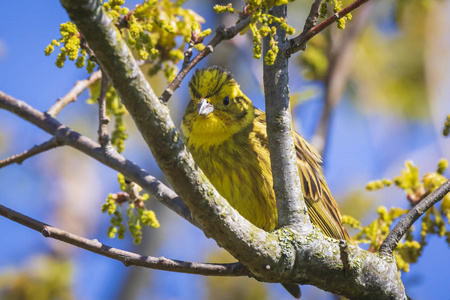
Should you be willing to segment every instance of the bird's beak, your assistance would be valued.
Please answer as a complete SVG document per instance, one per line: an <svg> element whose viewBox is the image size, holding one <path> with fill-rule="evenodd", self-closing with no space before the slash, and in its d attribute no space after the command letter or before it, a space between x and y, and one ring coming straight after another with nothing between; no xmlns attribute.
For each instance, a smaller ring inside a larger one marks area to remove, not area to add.
<svg viewBox="0 0 450 300"><path fill-rule="evenodd" d="M205 99L203 98L200 102L197 107L198 114L204 116L206 116L214 111L214 106L209 102Z"/></svg>

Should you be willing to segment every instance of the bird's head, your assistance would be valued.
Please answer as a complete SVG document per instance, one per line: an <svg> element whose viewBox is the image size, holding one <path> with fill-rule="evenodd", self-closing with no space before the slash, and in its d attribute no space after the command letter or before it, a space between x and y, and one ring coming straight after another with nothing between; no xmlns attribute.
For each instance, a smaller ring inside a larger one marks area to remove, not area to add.
<svg viewBox="0 0 450 300"><path fill-rule="evenodd" d="M249 124L253 118L254 108L251 102L242 92L238 84L229 72L217 66L201 69L197 69L189 84L189 88L191 97L191 102L186 110L182 125L183 131L187 136L194 135L196 140L205 139L210 144L217 144L222 142Z"/></svg>

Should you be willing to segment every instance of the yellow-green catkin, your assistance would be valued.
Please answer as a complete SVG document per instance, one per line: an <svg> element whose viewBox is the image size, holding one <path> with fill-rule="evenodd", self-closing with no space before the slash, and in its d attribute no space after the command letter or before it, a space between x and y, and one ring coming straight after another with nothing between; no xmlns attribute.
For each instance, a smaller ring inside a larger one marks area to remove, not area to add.
<svg viewBox="0 0 450 300"><path fill-rule="evenodd" d="M444 124L443 133L444 136L448 137L450 134L450 113L448 116L447 114L446 120Z"/></svg>
<svg viewBox="0 0 450 300"><path fill-rule="evenodd" d="M141 194L143 188L128 180L120 173L118 175L118 182L122 191L122 192L115 194L109 194L101 209L103 213L107 212L111 216L110 221L111 224L107 232L108 237L113 238L118 237L119 239L123 239L128 229L128 231L132 237L135 244L139 244L142 240L142 226L149 226L153 228L158 228L160 225L155 213L145 207L143 202L147 201L150 196L146 193ZM125 216L123 212L125 204L129 206L125 209Z"/></svg>

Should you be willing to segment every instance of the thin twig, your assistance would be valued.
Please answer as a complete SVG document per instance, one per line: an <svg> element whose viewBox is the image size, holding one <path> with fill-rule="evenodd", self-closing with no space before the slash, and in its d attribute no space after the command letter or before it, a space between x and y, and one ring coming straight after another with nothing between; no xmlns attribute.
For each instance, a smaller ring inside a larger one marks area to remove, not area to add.
<svg viewBox="0 0 450 300"><path fill-rule="evenodd" d="M319 16L320 7L321 7L322 0L315 0L312 5L308 16L305 22L304 28L302 33L300 35L304 34L305 33L315 26L316 26L316 23Z"/></svg>
<svg viewBox="0 0 450 300"><path fill-rule="evenodd" d="M189 41L188 47L184 53L184 58L182 66L182 70L188 67L189 64L192 56L193 46L194 48L195 43L191 37L190 43Z"/></svg>
<svg viewBox="0 0 450 300"><path fill-rule="evenodd" d="M107 146L110 141L108 131L108 125L110 121L106 113L106 95L109 82L108 78L105 72L101 69L101 77L102 75L100 94L98 98L99 112L99 126L98 130L99 142L103 149Z"/></svg>
<svg viewBox="0 0 450 300"><path fill-rule="evenodd" d="M134 265L153 269L200 275L215 276L251 276L248 270L240 263L215 264L191 262L175 260L162 257L157 257L145 256L104 245L97 240L93 240L82 237L57 228L46 224L1 205L0 206L0 215L41 233L45 237L50 237L92 252L120 261L126 266Z"/></svg>
<svg viewBox="0 0 450 300"><path fill-rule="evenodd" d="M0 168L2 168L9 165L14 163L21 164L25 159L29 158L38 154L52 149L63 145L63 143L56 138L54 137L49 140L39 145L36 145L22 153L12 156L0 161Z"/></svg>
<svg viewBox="0 0 450 300"><path fill-rule="evenodd" d="M182 81L189 71L197 65L201 60L214 51L214 49L218 44L224 40L231 39L248 26L252 18L252 14L241 21L235 25L229 28L224 28L223 26L219 26L216 30L216 34L213 38L204 49L195 56L194 59L187 64L183 62L183 67L172 82L167 87L159 98L159 100L163 102L167 102L173 94L175 90L179 87Z"/></svg>
<svg viewBox="0 0 450 300"><path fill-rule="evenodd" d="M347 14L351 12L363 4L370 0L357 0L352 3L337 13L334 14L319 24L305 32L303 32L298 36L290 40L290 46L287 51L288 55L295 53L301 50L304 51L306 48L306 42L316 35L322 31L330 25Z"/></svg>
<svg viewBox="0 0 450 300"><path fill-rule="evenodd" d="M435 204L441 200L446 194L450 192L450 180L447 180L446 182L432 192L422 200L407 213L397 224L394 228L388 235L381 245L378 252L382 255L391 255L397 246L399 241L418 218L422 215Z"/></svg>
<svg viewBox="0 0 450 300"><path fill-rule="evenodd" d="M73 88L63 97L58 99L55 103L47 112L51 117L56 117L63 108L71 102L75 102L78 96L87 88L99 79L101 78L101 71L96 71L87 79L81 80L76 82Z"/></svg>
<svg viewBox="0 0 450 300"><path fill-rule="evenodd" d="M175 192L151 175L141 167L130 161L121 155L112 147L107 147L107 151L102 150L99 144L84 136L77 132L72 130L50 116L35 109L25 102L16 99L0 91L0 109L4 109L13 113L27 121L37 126L48 133L54 136L62 143L78 150L117 171L122 173L125 177L135 182L151 195L152 198L159 201L188 221L201 229L201 227L196 220L194 220L189 210Z"/></svg>
<svg viewBox="0 0 450 300"><path fill-rule="evenodd" d="M344 240L340 240L339 243L340 257L341 261L343 264L343 268L345 273L348 273L350 269L349 260L349 251L348 243Z"/></svg>

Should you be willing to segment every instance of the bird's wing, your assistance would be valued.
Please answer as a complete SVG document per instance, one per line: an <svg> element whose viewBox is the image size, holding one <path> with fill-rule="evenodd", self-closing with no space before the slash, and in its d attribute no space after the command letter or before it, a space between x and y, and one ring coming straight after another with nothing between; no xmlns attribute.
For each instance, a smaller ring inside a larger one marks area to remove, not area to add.
<svg viewBox="0 0 450 300"><path fill-rule="evenodd" d="M294 140L296 151L299 174L302 185L303 193L307 206L310 218L313 224L318 227L328 236L338 239L344 239L353 243L351 239L343 227L341 221L341 217L336 203L328 187L322 172L322 160L320 156L314 148L296 132L294 132ZM255 116L258 121L257 124L262 124L265 128L266 124L266 118L265 113L255 107Z"/></svg>
<svg viewBox="0 0 450 300"><path fill-rule="evenodd" d="M294 135L298 166L300 179L302 184L303 194L307 204L308 210L312 223L319 227L327 235L336 239L350 239L341 222L341 216L336 203L328 187L322 172L321 161L321 157L312 146L297 133L295 131Z"/></svg>

